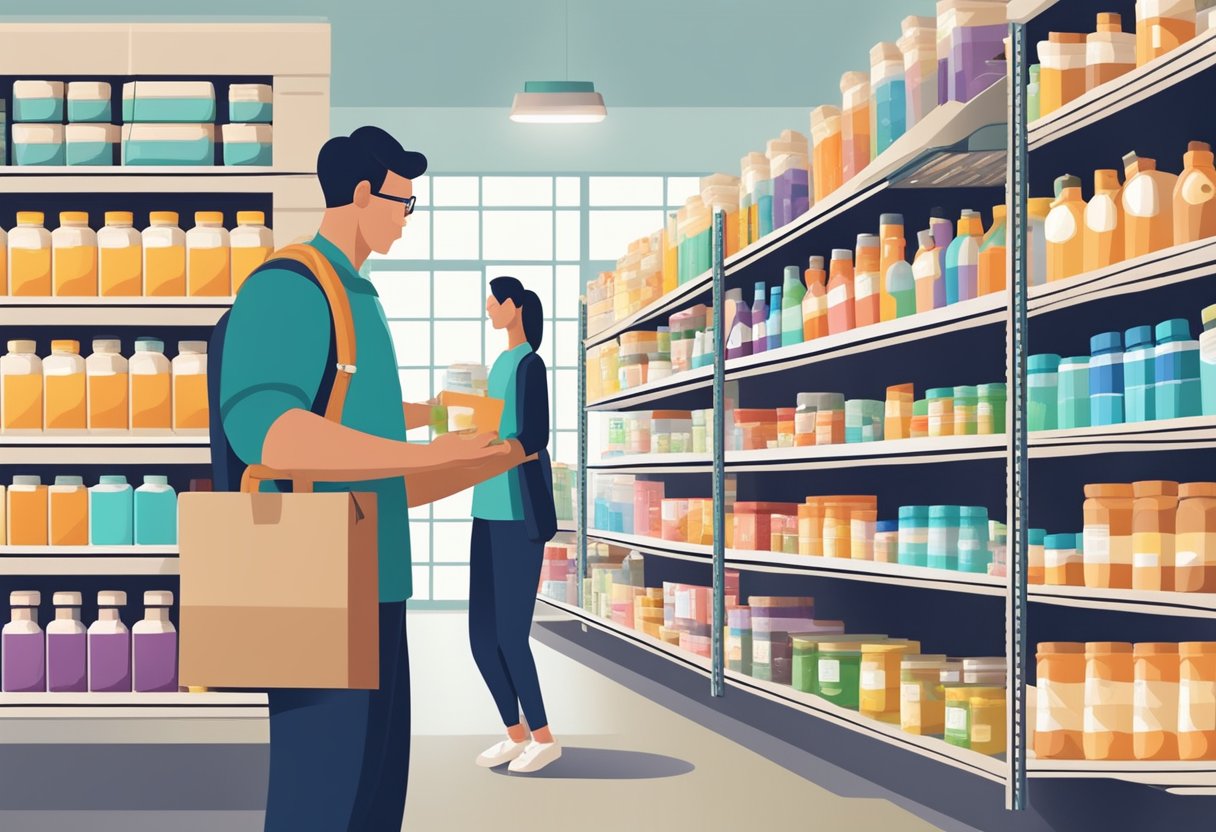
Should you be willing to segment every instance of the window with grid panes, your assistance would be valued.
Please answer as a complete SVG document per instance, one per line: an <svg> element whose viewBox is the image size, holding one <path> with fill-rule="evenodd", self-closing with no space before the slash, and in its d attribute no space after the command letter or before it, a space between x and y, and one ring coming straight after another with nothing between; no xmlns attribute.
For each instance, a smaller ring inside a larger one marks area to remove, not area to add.
<svg viewBox="0 0 1216 832"><path fill-rule="evenodd" d="M573 467L577 464L578 301L586 280L602 270L611 269L630 241L660 228L668 211L678 207L699 188L697 177L529 175L509 176L431 175L414 182L418 202L401 239L386 256L373 256L364 267L380 295L396 348L403 393L408 401L425 401L441 390L445 368L455 362L475 362L490 366L505 346L505 335L491 328L484 314L489 280L500 275L513 275L540 297L546 313L544 338L540 353L550 371L552 457ZM419 606L462 606L467 603L471 490L410 513L414 570L414 602ZM428 428L409 432L410 441L429 441Z"/></svg>

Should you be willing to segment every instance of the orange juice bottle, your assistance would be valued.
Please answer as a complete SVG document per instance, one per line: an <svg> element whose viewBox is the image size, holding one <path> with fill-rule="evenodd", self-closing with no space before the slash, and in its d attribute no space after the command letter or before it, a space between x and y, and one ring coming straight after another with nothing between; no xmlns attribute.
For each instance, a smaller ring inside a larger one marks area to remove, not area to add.
<svg viewBox="0 0 1216 832"><path fill-rule="evenodd" d="M1130 259L1146 255L1171 246L1174 238L1172 195L1179 176L1158 170L1155 159L1139 157L1134 151L1124 156L1125 180L1122 197L1125 226L1125 257Z"/></svg>
<svg viewBox="0 0 1216 832"><path fill-rule="evenodd" d="M7 493L8 503L7 519L8 527L8 542L10 546L47 546L49 539L47 490L38 476L15 475Z"/></svg>
<svg viewBox="0 0 1216 832"><path fill-rule="evenodd" d="M86 365L79 353L79 342L72 340L54 340L52 344L52 355L43 362L44 394L44 429L50 431L84 431L87 426L86 391Z"/></svg>
<svg viewBox="0 0 1216 832"><path fill-rule="evenodd" d="M53 546L88 546L88 490L84 487L82 477L58 475L48 491L48 511L49 543Z"/></svg>
<svg viewBox="0 0 1216 832"><path fill-rule="evenodd" d="M178 213L171 211L150 212L150 225L142 233L144 295L150 297L179 297L186 295L186 236L178 226Z"/></svg>
<svg viewBox="0 0 1216 832"><path fill-rule="evenodd" d="M135 345L135 354L129 362L130 389L129 396L131 411L130 422L132 430L149 431L164 431L170 429L172 423L171 400L171 364L165 356L163 341L153 338L138 338Z"/></svg>
<svg viewBox="0 0 1216 832"><path fill-rule="evenodd" d="M22 211L17 213L17 227L9 233L7 254L9 289L10 295L18 297L50 297L52 289L52 251L51 234L44 227L44 213L35 211Z"/></svg>
<svg viewBox="0 0 1216 832"><path fill-rule="evenodd" d="M95 339L92 344L93 352L86 361L87 399L88 405L88 429L98 431L125 431L129 429L129 384L128 361L120 354L121 342L116 339Z"/></svg>
<svg viewBox="0 0 1216 832"><path fill-rule="evenodd" d="M104 297L138 297L142 291L142 246L140 233L133 228L133 214L126 211L107 211L105 215L105 225L97 233L99 294Z"/></svg>
<svg viewBox="0 0 1216 832"><path fill-rule="evenodd" d="M181 341L179 345L179 354L172 362L173 388L173 430L178 431L205 431L209 425L209 417L207 393L207 345L205 341Z"/></svg>
<svg viewBox="0 0 1216 832"><path fill-rule="evenodd" d="M852 330L856 325L856 314L853 291L854 285L853 251L845 249L833 249L830 265L830 276L827 288L828 316L828 334L836 334Z"/></svg>
<svg viewBox="0 0 1216 832"><path fill-rule="evenodd" d="M52 234L53 274L53 295L58 296L98 296L97 266L97 248L96 235L88 225L88 214L84 212L61 212L59 216L60 226Z"/></svg>
<svg viewBox="0 0 1216 832"><path fill-rule="evenodd" d="M1189 143L1187 152L1184 156L1184 169L1173 191L1174 237L1175 244L1182 244L1216 236L1216 170L1213 153L1208 143L1195 141Z"/></svg>
<svg viewBox="0 0 1216 832"><path fill-rule="evenodd" d="M1158 57L1167 53L1195 37L1197 26L1196 3L1192 0L1136 0L1136 35L1137 65L1142 66Z"/></svg>
<svg viewBox="0 0 1216 832"><path fill-rule="evenodd" d="M229 237L228 231L223 227L223 214L219 212L196 212L195 225L186 235L187 265L187 294L192 297L201 296L228 296L232 294Z"/></svg>
<svg viewBox="0 0 1216 832"><path fill-rule="evenodd" d="M1066 174L1056 180L1058 195L1047 218L1045 230L1047 253L1047 281L1053 281L1068 278L1081 273L1084 267L1084 223L1085 203L1081 195L1081 183L1078 177Z"/></svg>
<svg viewBox="0 0 1216 832"><path fill-rule="evenodd" d="M881 252L880 237L872 234L863 234L857 236L854 285L854 295L856 326L866 326L880 322Z"/></svg>
<svg viewBox="0 0 1216 832"><path fill-rule="evenodd" d="M36 354L36 343L31 340L12 340L7 343L8 352L0 361L0 429L6 432L41 432L43 425L43 391L42 362Z"/></svg>
<svg viewBox="0 0 1216 832"><path fill-rule="evenodd" d="M839 108L827 104L816 108L811 112L812 164L812 180L815 203L825 199L843 183L842 132L841 112Z"/></svg>
<svg viewBox="0 0 1216 832"><path fill-rule="evenodd" d="M237 228L230 233L232 292L235 295L251 273L269 258L274 249L273 234L265 225L264 213L260 211L242 211L237 213Z"/></svg>
<svg viewBox="0 0 1216 832"><path fill-rule="evenodd" d="M1094 177L1094 196L1086 206L1084 214L1084 246L1083 269L1087 272L1108 267L1123 260L1124 239L1124 227L1121 188L1118 171L1113 169L1095 170Z"/></svg>
<svg viewBox="0 0 1216 832"><path fill-rule="evenodd" d="M803 340L807 341L827 335L828 329L826 283L826 275L823 256L810 256L808 268L804 271L804 281L807 288L803 298L802 308L803 322Z"/></svg>
<svg viewBox="0 0 1216 832"><path fill-rule="evenodd" d="M880 228L879 235L881 244L880 265L880 316L883 321L892 320L897 317L896 300L888 289L888 275L892 266L898 261L903 261L906 242L903 215L896 213L885 213L880 216Z"/></svg>
<svg viewBox="0 0 1216 832"><path fill-rule="evenodd" d="M872 105L869 74L851 71L843 74L840 85L842 97L842 180L847 182L863 170L870 163L870 113Z"/></svg>

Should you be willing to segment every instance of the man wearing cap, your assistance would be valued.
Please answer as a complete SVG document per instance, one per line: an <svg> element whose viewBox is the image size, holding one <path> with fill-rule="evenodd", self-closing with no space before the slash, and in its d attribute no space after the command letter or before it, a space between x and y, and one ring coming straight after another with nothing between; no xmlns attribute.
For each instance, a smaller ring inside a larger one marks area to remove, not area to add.
<svg viewBox="0 0 1216 832"><path fill-rule="evenodd" d="M406 479L415 505L457 490L453 480L477 481L519 464L515 443L491 444L493 434L440 436L431 444L406 444L406 429L428 425L430 407L403 403L394 344L375 287L358 271L372 252L386 253L402 233L415 201L412 181L425 173L427 162L422 154L405 150L390 134L376 127L362 127L349 136L332 138L320 149L317 170L326 205L319 232L310 243L332 264L346 292L353 318L358 358L339 425L316 412L334 343L330 306L319 285L274 261L250 275L235 300L224 337L219 406L225 440L244 465L260 464L316 482L316 490L375 492L378 506L380 686L375 690L278 690L270 691L271 739L269 791L265 828L269 832L350 830L400 832L408 773L410 729L409 667L405 630L405 603L412 590Z"/></svg>

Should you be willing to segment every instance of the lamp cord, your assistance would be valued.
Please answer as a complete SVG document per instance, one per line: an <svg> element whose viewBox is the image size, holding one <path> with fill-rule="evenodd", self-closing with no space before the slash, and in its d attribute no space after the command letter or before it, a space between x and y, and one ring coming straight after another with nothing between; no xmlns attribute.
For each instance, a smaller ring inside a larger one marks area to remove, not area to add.
<svg viewBox="0 0 1216 832"><path fill-rule="evenodd" d="M569 0L565 0L564 9L565 7L565 48L564 52L565 64L565 80L569 82Z"/></svg>

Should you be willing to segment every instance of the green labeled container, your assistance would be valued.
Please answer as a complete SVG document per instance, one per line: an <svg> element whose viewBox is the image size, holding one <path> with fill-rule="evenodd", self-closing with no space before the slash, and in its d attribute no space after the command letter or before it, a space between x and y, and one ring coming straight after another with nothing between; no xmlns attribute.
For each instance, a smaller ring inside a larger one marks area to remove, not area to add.
<svg viewBox="0 0 1216 832"><path fill-rule="evenodd" d="M801 692L817 694L818 676L818 663L820 656L820 648L824 643L837 644L855 642L859 651L861 642L873 642L886 640L886 635L791 634L792 654L792 686Z"/></svg>
<svg viewBox="0 0 1216 832"><path fill-rule="evenodd" d="M819 646L819 655L815 685L815 693L829 702L855 711L859 709L861 651L859 642L837 642L823 642Z"/></svg>

